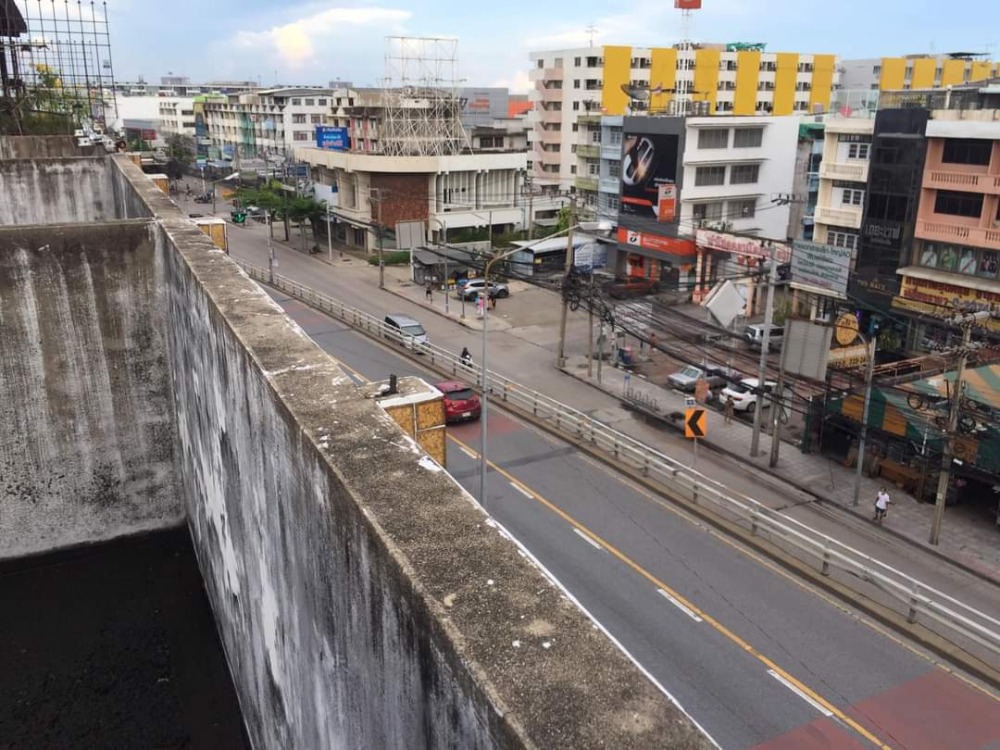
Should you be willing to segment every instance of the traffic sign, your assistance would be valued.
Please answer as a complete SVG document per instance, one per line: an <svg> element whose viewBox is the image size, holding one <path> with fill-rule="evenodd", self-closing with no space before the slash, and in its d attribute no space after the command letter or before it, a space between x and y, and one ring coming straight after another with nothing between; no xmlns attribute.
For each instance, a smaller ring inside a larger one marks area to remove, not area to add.
<svg viewBox="0 0 1000 750"><path fill-rule="evenodd" d="M706 410L698 408L687 408L685 414L685 438L705 438L707 433L706 426Z"/></svg>

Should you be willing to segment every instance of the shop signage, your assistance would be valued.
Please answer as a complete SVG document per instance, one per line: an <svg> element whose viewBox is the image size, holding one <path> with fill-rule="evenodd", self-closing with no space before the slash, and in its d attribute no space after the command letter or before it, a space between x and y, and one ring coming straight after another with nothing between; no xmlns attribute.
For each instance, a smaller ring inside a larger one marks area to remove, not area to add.
<svg viewBox="0 0 1000 750"><path fill-rule="evenodd" d="M960 307L971 304L987 309L1000 310L1000 294L969 288L947 283L928 280L908 276L903 278L899 295L893 298L892 307L924 315L929 315L941 318L953 313L957 313ZM1000 321L990 319L984 323L989 330L996 331L1000 330Z"/></svg>
<svg viewBox="0 0 1000 750"><path fill-rule="evenodd" d="M843 143L872 143L872 136L868 134L838 134L838 142Z"/></svg>
<svg viewBox="0 0 1000 750"><path fill-rule="evenodd" d="M784 243L723 233L710 230L698 229L696 236L697 245L704 248L742 256L765 259L770 257L772 250L778 263L788 263L792 258L792 249Z"/></svg>
<svg viewBox="0 0 1000 750"><path fill-rule="evenodd" d="M792 288L824 295L846 298L847 288L853 251L848 248L843 248L806 241L796 240L793 245L794 250L791 261L791 284Z"/></svg>
<svg viewBox="0 0 1000 750"><path fill-rule="evenodd" d="M617 234L618 242L626 245L651 251L664 253L675 256L691 257L696 255L695 243L689 239L676 238L634 231L619 227Z"/></svg>

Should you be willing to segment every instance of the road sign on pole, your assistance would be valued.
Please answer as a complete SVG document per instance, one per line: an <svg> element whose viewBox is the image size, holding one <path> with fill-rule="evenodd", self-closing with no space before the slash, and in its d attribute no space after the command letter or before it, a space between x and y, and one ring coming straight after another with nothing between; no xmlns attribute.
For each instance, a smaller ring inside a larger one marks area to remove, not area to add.
<svg viewBox="0 0 1000 750"><path fill-rule="evenodd" d="M703 438L707 436L706 423L706 413L705 409L695 408L687 408L685 414L685 437L691 439Z"/></svg>

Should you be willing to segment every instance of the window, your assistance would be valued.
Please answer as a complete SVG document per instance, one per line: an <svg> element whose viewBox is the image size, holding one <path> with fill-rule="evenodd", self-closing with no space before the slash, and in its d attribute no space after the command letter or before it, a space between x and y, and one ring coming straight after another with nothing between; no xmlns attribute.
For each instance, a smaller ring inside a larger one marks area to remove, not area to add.
<svg viewBox="0 0 1000 750"><path fill-rule="evenodd" d="M697 167L695 175L695 186L712 186L723 185L725 182L725 174L726 168L723 166L712 166L708 167Z"/></svg>
<svg viewBox="0 0 1000 750"><path fill-rule="evenodd" d="M317 104L320 106L326 106L327 104L327 99L323 98L321 98L317 100Z"/></svg>
<svg viewBox="0 0 1000 750"><path fill-rule="evenodd" d="M293 137L295 141L306 141L310 139L311 134L307 131L294 131Z"/></svg>
<svg viewBox="0 0 1000 750"><path fill-rule="evenodd" d="M544 60L542 59L538 59L537 64L537 68L540 69L544 68Z"/></svg>
<svg viewBox="0 0 1000 750"><path fill-rule="evenodd" d="M572 122L572 132L578 132L578 123L574 122L573 124Z"/></svg>
<svg viewBox="0 0 1000 750"><path fill-rule="evenodd" d="M742 219L754 218L756 211L756 199L744 199L746 200L733 201L729 202L728 219Z"/></svg>
<svg viewBox="0 0 1000 750"><path fill-rule="evenodd" d="M858 235L854 233L837 231L829 231L827 237L827 244L834 246L853 250L857 248L858 239Z"/></svg>
<svg viewBox="0 0 1000 750"><path fill-rule="evenodd" d="M607 200L607 204L608 208L614 211L618 211L620 207L620 202L619 197L614 195L610 195Z"/></svg>
<svg viewBox="0 0 1000 750"><path fill-rule="evenodd" d="M590 135L590 143L601 144L601 130L591 130Z"/></svg>
<svg viewBox="0 0 1000 750"><path fill-rule="evenodd" d="M591 176L599 176L600 170L600 164L592 161L588 163L587 168L588 174Z"/></svg>
<svg viewBox="0 0 1000 750"><path fill-rule="evenodd" d="M579 111L579 107L580 103L579 101L573 101L572 104L572 110L575 111Z"/></svg>
<svg viewBox="0 0 1000 750"><path fill-rule="evenodd" d="M730 184L753 184L758 182L759 172L759 165L755 164L743 164L741 165L734 165L731 169Z"/></svg>
<svg viewBox="0 0 1000 750"><path fill-rule="evenodd" d="M292 98L291 101L292 106L300 106L301 104L301 99L297 98Z"/></svg>
<svg viewBox="0 0 1000 750"><path fill-rule="evenodd" d="M997 274L1000 269L1000 253L989 251L981 251L979 259L979 266L978 275L983 277L996 278Z"/></svg>
<svg viewBox="0 0 1000 750"><path fill-rule="evenodd" d="M935 213L976 218L981 217L984 196L980 194L958 192L954 191L938 191L934 209Z"/></svg>
<svg viewBox="0 0 1000 750"><path fill-rule="evenodd" d="M322 114L310 114L310 122L313 124L318 124L322 123Z"/></svg>
<svg viewBox="0 0 1000 750"><path fill-rule="evenodd" d="M581 58L579 57L575 57L574 60L574 66L576 67L580 67L581 65Z"/></svg>
<svg viewBox="0 0 1000 750"><path fill-rule="evenodd" d="M870 144L864 143L853 143L849 145L848 154L848 159L861 159L866 160L869 158Z"/></svg>
<svg viewBox="0 0 1000 750"><path fill-rule="evenodd" d="M577 169L576 165L572 165L570 168L570 172L575 175L577 173Z"/></svg>
<svg viewBox="0 0 1000 750"><path fill-rule="evenodd" d="M608 164L608 176L612 178L618 178L620 175L620 162L612 162Z"/></svg>
<svg viewBox="0 0 1000 750"><path fill-rule="evenodd" d="M306 124L306 115L303 113L296 113L292 115L292 124Z"/></svg>
<svg viewBox="0 0 1000 750"><path fill-rule="evenodd" d="M859 189L844 189L842 195L842 204L847 205L862 206L864 198L864 191Z"/></svg>
<svg viewBox="0 0 1000 750"><path fill-rule="evenodd" d="M315 99L311 98L308 98L304 100L305 106L315 106Z"/></svg>
<svg viewBox="0 0 1000 750"><path fill-rule="evenodd" d="M728 129L720 129L708 128L699 130L698 141L698 149L723 149L728 147Z"/></svg>
<svg viewBox="0 0 1000 750"><path fill-rule="evenodd" d="M868 207L867 214L868 218L876 220L885 220L900 223L906 222L909 205L908 197L901 195L890 195L879 193L875 193L868 196Z"/></svg>
<svg viewBox="0 0 1000 750"><path fill-rule="evenodd" d="M734 133L734 148L753 148L760 147L762 143L763 128L737 128Z"/></svg>
<svg viewBox="0 0 1000 750"><path fill-rule="evenodd" d="M579 79L574 79L573 84L573 88L576 89L580 89L581 85L581 80Z"/></svg>
<svg viewBox="0 0 1000 750"><path fill-rule="evenodd" d="M702 203L693 205L693 216L696 221L718 221L722 220L724 211L723 212L724 204L721 202L713 202L711 203Z"/></svg>
<svg viewBox="0 0 1000 750"><path fill-rule="evenodd" d="M990 164L992 148L992 141L981 139L945 139L941 161L945 163L964 164L986 166Z"/></svg>

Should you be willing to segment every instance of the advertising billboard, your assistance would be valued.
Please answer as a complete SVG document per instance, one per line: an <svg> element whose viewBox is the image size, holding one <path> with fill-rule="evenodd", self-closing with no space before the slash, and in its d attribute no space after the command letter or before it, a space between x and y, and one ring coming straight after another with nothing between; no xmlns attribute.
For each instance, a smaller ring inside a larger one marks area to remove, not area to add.
<svg viewBox="0 0 1000 750"><path fill-rule="evenodd" d="M324 126L320 125L315 128L316 138L316 143L318 148L330 150L349 150L349 137L347 128L340 127Z"/></svg>
<svg viewBox="0 0 1000 750"><path fill-rule="evenodd" d="M679 138L676 134L632 134L626 133L624 137L621 171L622 187L621 214L653 221L664 224L675 224L679 218L679 192L677 182Z"/></svg>
<svg viewBox="0 0 1000 750"><path fill-rule="evenodd" d="M702 8L702 0L675 0L675 8L685 10L693 10Z"/></svg>

